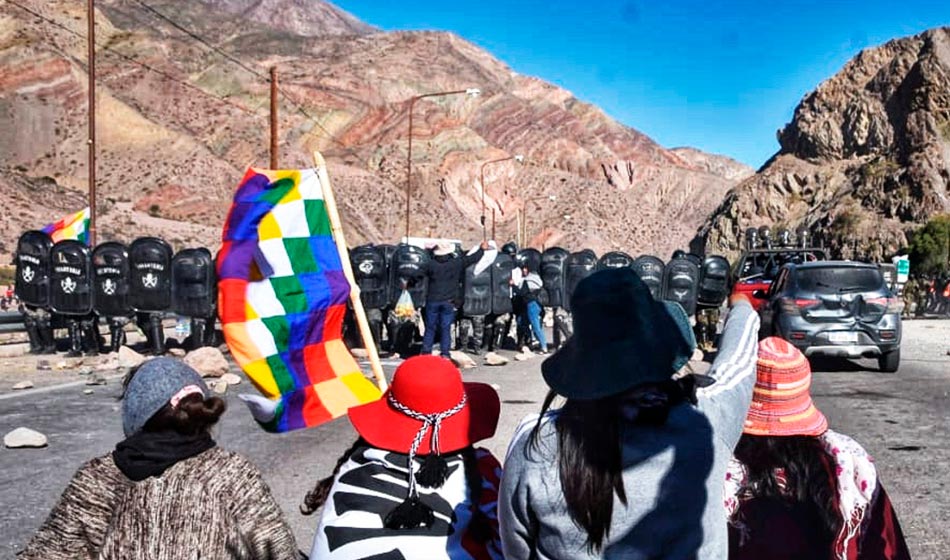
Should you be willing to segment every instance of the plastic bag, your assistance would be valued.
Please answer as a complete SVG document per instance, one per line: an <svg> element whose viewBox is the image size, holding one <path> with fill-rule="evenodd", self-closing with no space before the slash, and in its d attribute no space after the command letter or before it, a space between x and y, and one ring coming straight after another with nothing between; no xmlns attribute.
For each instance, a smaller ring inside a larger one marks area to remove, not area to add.
<svg viewBox="0 0 950 560"><path fill-rule="evenodd" d="M394 311L396 318L408 319L413 317L416 312L410 293L405 289L403 289L400 296L397 301Z"/></svg>

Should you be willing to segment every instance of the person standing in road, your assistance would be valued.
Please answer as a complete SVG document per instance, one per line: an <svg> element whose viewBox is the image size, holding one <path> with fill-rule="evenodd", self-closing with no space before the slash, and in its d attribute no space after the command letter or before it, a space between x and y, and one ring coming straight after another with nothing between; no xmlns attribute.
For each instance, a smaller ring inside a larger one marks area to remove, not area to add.
<svg viewBox="0 0 950 560"><path fill-rule="evenodd" d="M259 470L243 457L217 447L209 431L226 409L225 401L212 395L199 374L180 360L155 357L134 370L126 385L122 405L122 423L126 438L110 453L92 460L78 470L44 524L18 556L20 560L49 560L85 558L176 560L186 558L284 560L299 558L294 538Z"/></svg>
<svg viewBox="0 0 950 560"><path fill-rule="evenodd" d="M707 376L687 375L673 379L688 362L696 345L686 314L677 303L656 301L643 281L629 268L600 270L580 282L570 301L575 323L575 335L542 364L543 378L550 388L540 414L525 418L515 435L507 453L499 503L499 519L505 557L510 560L623 558L631 560L696 558L711 560L726 559L728 547L726 522L719 499L723 494L722 482L749 407L754 379L759 320L746 296L734 296L716 359ZM559 409L550 409L557 396L566 399Z"/></svg>
<svg viewBox="0 0 950 560"><path fill-rule="evenodd" d="M773 560L815 559L842 560L909 560L910 556L896 514L880 481L873 461L861 445L848 437L828 429L827 419L815 406L810 396L811 372L809 362L799 350L781 338L769 337L759 343L756 384L744 430L726 474L724 501L729 518L730 560L768 559Z"/></svg>
<svg viewBox="0 0 950 560"><path fill-rule="evenodd" d="M440 336L440 354L446 358L450 358L451 342L451 327L455 319L457 298L459 298L459 290L465 268L478 262L489 245L484 240L478 250L471 254L461 256L455 255L454 246L448 243L441 243L434 248L433 258L429 263L427 273L429 277L428 291L425 308L425 332L421 351L423 355L431 354L437 330Z"/></svg>
<svg viewBox="0 0 950 560"><path fill-rule="evenodd" d="M511 283L515 288L513 297L521 298L521 309L522 313L518 318L519 326L526 320L532 332L539 344L541 353L546 354L548 350L546 338L541 321L542 305L541 298L543 289L543 281L538 273L529 269L528 265L521 265L521 280L516 284L517 280L512 278Z"/></svg>
<svg viewBox="0 0 950 560"><path fill-rule="evenodd" d="M474 447L477 442L494 436L501 406L497 392L487 383L463 383L460 371L453 363L440 357L428 355L409 358L396 369L389 389L380 400L348 409L348 417L360 438L340 457L332 475L321 480L306 496L300 511L308 516L323 507L310 558L325 560L399 559L408 560L502 560L496 513L500 464L488 450Z"/></svg>

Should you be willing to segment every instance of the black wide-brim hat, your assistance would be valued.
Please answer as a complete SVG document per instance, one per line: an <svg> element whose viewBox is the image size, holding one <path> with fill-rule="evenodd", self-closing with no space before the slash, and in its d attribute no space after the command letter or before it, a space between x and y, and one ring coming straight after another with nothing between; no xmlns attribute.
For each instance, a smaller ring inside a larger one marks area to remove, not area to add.
<svg viewBox="0 0 950 560"><path fill-rule="evenodd" d="M558 351L542 363L542 374L549 387L561 396L571 399L590 400L616 395L640 384L667 381L688 362L697 344L687 314L678 303L655 300L646 285L631 268L604 269L591 275L579 283L571 299L574 329L573 336Z"/></svg>

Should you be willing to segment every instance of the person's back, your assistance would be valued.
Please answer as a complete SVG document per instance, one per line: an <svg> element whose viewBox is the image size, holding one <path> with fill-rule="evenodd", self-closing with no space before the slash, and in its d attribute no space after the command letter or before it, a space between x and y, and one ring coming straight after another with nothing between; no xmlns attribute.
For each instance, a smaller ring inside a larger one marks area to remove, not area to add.
<svg viewBox="0 0 950 560"><path fill-rule="evenodd" d="M695 385L709 380L690 376L675 381L670 377L684 365L695 347L685 312L675 304L655 302L646 287L633 273L618 269L596 273L581 283L572 300L577 331L567 344L543 364L545 379L555 392L567 399L563 408L546 413L541 424L529 416L514 437L505 462L499 513L506 559L638 559L724 558L727 547L727 532L720 504L723 478L751 396L758 320L747 299L736 300L723 334L720 354L709 373L716 383L697 391ZM615 463L611 456L613 446L620 451ZM554 393L549 393L544 409L552 402ZM628 289L614 285L621 282L634 286ZM578 519L585 520L593 529L584 528Z"/></svg>
<svg viewBox="0 0 950 560"><path fill-rule="evenodd" d="M290 559L298 557L295 541L258 469L239 455L218 448L207 431L226 409L223 400L211 396L198 374L177 360L159 358L145 362L129 382L123 404L123 427L127 436L111 453L92 460L78 470L48 518L18 558L51 560L80 558L172 560L195 558L234 559Z"/></svg>

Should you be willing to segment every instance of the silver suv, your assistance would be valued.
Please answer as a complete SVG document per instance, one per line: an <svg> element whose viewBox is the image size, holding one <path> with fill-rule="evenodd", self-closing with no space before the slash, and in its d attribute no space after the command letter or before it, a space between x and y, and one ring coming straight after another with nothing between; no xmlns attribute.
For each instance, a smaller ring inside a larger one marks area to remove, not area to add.
<svg viewBox="0 0 950 560"><path fill-rule="evenodd" d="M782 268L767 293L756 292L754 296L767 300L759 310L763 336L774 335L784 338L800 349L807 356L821 355L851 358L876 357L882 372L897 372L900 363L901 318L902 303L889 289L877 265L847 261L822 261L802 264L788 264Z"/></svg>

